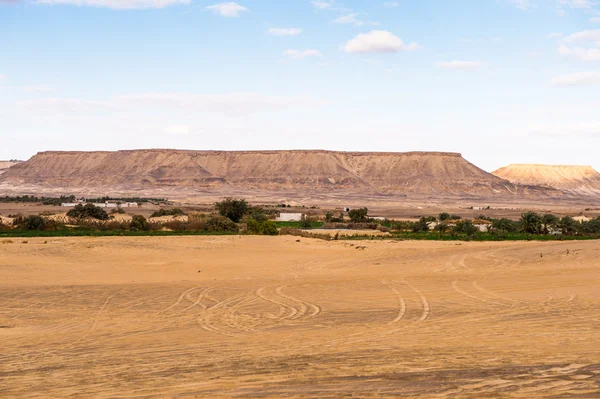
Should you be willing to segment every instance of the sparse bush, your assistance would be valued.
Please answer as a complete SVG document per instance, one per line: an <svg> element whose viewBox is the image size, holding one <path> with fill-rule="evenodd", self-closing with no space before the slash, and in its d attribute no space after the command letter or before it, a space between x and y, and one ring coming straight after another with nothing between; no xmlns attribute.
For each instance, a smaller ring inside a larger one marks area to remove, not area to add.
<svg viewBox="0 0 600 399"><path fill-rule="evenodd" d="M31 216L24 217L17 221L18 228L29 230L37 230L42 231L49 227L47 221L42 217L38 215L29 215Z"/></svg>
<svg viewBox="0 0 600 399"><path fill-rule="evenodd" d="M261 226L262 234L267 235L277 235L279 234L276 223L272 221L264 221Z"/></svg>
<svg viewBox="0 0 600 399"><path fill-rule="evenodd" d="M149 225L145 217L141 215L134 215L130 223L130 229L134 231L144 231L149 230Z"/></svg>
<svg viewBox="0 0 600 399"><path fill-rule="evenodd" d="M111 214L125 214L126 212L123 208L119 207L115 208L114 207L111 211Z"/></svg>
<svg viewBox="0 0 600 399"><path fill-rule="evenodd" d="M207 231L218 232L236 232L239 230L238 225L228 218L223 216L219 216L215 215L208 218L206 221L205 227Z"/></svg>

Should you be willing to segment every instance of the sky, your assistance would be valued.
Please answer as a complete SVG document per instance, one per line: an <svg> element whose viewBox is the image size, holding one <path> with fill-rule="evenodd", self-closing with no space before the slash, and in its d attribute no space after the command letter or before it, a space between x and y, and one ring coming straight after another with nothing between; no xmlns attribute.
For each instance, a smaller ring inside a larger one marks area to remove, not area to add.
<svg viewBox="0 0 600 399"><path fill-rule="evenodd" d="M151 148L210 150L314 149L349 151L445 151L462 153L466 159L488 171L513 163L582 164L600 167L600 0L240 0L236 2L201 0L0 0L0 159L27 159L41 150L109 150Z"/></svg>

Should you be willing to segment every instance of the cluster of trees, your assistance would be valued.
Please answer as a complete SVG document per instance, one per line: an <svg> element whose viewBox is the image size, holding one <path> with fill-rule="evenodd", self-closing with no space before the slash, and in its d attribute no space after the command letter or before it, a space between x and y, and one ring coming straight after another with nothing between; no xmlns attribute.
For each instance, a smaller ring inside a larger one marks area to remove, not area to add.
<svg viewBox="0 0 600 399"><path fill-rule="evenodd" d="M493 218L482 215L477 216L474 220L487 221L488 232L495 235L510 233L522 233L536 235L558 234L567 236L580 235L595 235L600 234L600 218L579 222L570 216L558 217L552 214L543 215L530 211L522 214L520 220L513 220L506 218ZM415 232L423 232L430 231L431 222L436 222L434 230L441 234L448 232L470 235L476 234L479 230L472 220L462 220L460 216L443 213L437 217L422 217L416 222L404 222L392 224L392 228L400 230L411 230Z"/></svg>
<svg viewBox="0 0 600 399"><path fill-rule="evenodd" d="M89 218L99 220L108 220L109 216L104 209L94 205L91 203L86 203L85 205L79 204L74 207L67 212L67 216L72 218L81 219L85 219Z"/></svg>
<svg viewBox="0 0 600 399"><path fill-rule="evenodd" d="M108 201L115 202L127 202L134 203L134 202L139 204L144 203L165 203L169 200L162 198L136 197L118 197L102 196L104 197L92 198L86 198L84 202L95 203L104 203Z"/></svg>
<svg viewBox="0 0 600 399"><path fill-rule="evenodd" d="M179 208L165 209L162 208L152 213L150 217L153 218L153 217L172 216L181 216L185 215L184 211L183 210Z"/></svg>
<svg viewBox="0 0 600 399"><path fill-rule="evenodd" d="M0 202L5 203L41 203L44 205L60 206L62 203L75 201L76 197L73 195L68 196L52 197L41 197L25 195L23 196L6 196L0 197Z"/></svg>
<svg viewBox="0 0 600 399"><path fill-rule="evenodd" d="M226 218L235 223L243 223L245 226L245 231L250 234L271 235L278 235L277 225L273 221L269 220L263 208L250 206L245 199L225 198L223 201L215 203L215 209L221 216Z"/></svg>

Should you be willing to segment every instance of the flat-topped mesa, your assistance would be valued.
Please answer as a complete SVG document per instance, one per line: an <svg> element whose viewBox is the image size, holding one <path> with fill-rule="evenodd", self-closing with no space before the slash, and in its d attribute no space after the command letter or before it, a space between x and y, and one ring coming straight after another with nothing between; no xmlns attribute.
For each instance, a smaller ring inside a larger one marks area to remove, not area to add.
<svg viewBox="0 0 600 399"><path fill-rule="evenodd" d="M405 193L445 195L485 195L548 194L548 190L543 192L531 187L518 187L475 166L467 161L458 153L438 152L343 152L320 150L208 151L148 149L137 150L86 152L65 152L51 151L39 153L23 164L16 165L4 174L0 180L16 185L25 184L74 188L109 188L156 187L209 188L216 191L221 187L244 190L283 190L301 192L327 192L340 189L366 191L376 193Z"/></svg>
<svg viewBox="0 0 600 399"><path fill-rule="evenodd" d="M513 164L496 170L493 174L509 181L515 184L524 184L544 186L581 194L600 194L600 174L590 166L568 165L517 164Z"/></svg>

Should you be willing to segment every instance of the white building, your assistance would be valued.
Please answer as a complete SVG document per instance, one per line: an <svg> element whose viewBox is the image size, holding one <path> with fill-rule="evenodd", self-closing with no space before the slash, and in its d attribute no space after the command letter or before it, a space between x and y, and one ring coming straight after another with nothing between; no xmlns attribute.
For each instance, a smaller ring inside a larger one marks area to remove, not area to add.
<svg viewBox="0 0 600 399"><path fill-rule="evenodd" d="M279 218L278 216L277 221L283 221L281 222L292 221L302 221L303 217L303 213L280 213Z"/></svg>

